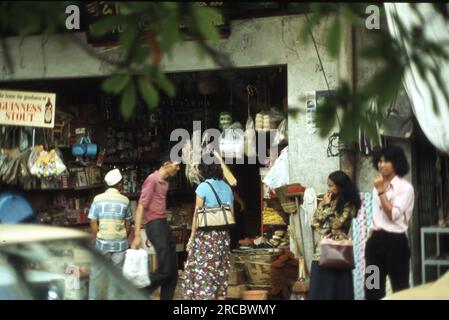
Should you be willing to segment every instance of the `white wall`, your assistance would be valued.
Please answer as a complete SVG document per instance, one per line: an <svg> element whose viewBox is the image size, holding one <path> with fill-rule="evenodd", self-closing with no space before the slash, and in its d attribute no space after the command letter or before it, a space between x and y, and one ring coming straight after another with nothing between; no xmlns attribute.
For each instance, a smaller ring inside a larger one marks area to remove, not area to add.
<svg viewBox="0 0 449 320"><path fill-rule="evenodd" d="M232 60L237 67L248 67L286 64L288 69L288 101L291 108L300 107L304 112L304 104L301 98L306 91L327 90L326 85L319 67L317 55L311 42L306 45L299 43L299 30L305 19L301 14L292 16L274 17L233 21L231 35L228 39L221 40L217 46L222 51L230 54ZM68 41L64 43L65 35L59 35L46 38L39 36L28 37L22 42L17 38L9 38L10 50L15 62L15 74L7 74L2 54L0 56L0 81L34 79L89 77L107 75L112 71L110 66L91 57L78 46ZM302 111L297 118L289 117L290 159L290 172L292 182L300 182L307 186L313 186L320 192L325 192L327 174L339 167L338 158L326 158L327 139L320 139L317 134L311 136L305 132L305 116ZM213 69L218 69L210 59L199 60L193 42L186 42L174 49L172 59L164 59L163 64L168 72ZM339 77L348 77L350 63L344 59L340 61L332 60L327 56L323 42L323 34L326 30L326 23L314 33L331 88L335 87ZM96 48L100 52L105 53L112 57L121 54L116 48ZM81 33L76 35L85 42L85 35ZM347 37L345 51L351 46Z"/></svg>

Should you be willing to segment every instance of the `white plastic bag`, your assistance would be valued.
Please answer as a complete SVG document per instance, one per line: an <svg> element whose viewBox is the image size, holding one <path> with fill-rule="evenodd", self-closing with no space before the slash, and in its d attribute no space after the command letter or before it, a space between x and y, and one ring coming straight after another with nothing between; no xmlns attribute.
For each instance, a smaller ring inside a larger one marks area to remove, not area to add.
<svg viewBox="0 0 449 320"><path fill-rule="evenodd" d="M272 167L267 174L263 180L263 183L269 187L269 188L273 189L289 184L289 174L288 151L288 146L282 150L280 156L276 160Z"/></svg>
<svg viewBox="0 0 449 320"><path fill-rule="evenodd" d="M225 129L220 137L219 144L221 155L225 158L242 158L244 154L245 144L245 134L242 129L243 129L240 123L234 123L227 129Z"/></svg>
<svg viewBox="0 0 449 320"><path fill-rule="evenodd" d="M125 263L124 261L123 272L124 277L130 281L138 288L143 288L149 286L150 284L148 265L148 253L143 249L128 249L126 252Z"/></svg>
<svg viewBox="0 0 449 320"><path fill-rule="evenodd" d="M274 140L274 144L277 145L288 142L288 134L287 121L285 118L280 124L276 132L276 134Z"/></svg>
<svg viewBox="0 0 449 320"><path fill-rule="evenodd" d="M255 125L253 120L251 116L249 116L246 123L245 132L245 153L247 157L255 157L256 155L256 138Z"/></svg>

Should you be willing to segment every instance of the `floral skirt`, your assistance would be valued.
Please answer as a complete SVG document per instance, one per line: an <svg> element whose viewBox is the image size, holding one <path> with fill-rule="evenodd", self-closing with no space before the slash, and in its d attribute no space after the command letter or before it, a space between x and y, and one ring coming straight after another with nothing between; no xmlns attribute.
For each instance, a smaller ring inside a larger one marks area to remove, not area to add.
<svg viewBox="0 0 449 320"><path fill-rule="evenodd" d="M188 255L184 273L184 280L181 288L184 300L214 300L220 297L225 297L227 290L230 265L230 240L229 231L197 231L195 235L191 250Z"/></svg>

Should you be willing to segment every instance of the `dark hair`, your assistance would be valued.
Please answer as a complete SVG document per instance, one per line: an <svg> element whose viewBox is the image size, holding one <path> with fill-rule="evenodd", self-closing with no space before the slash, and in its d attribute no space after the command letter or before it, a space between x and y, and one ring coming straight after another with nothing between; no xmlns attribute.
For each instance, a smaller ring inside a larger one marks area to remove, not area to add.
<svg viewBox="0 0 449 320"><path fill-rule="evenodd" d="M352 182L350 178L347 174L342 171L336 171L329 174L328 178L333 181L338 188L339 193L338 194L338 198L336 206L337 213L342 213L345 205L348 203L354 206L356 210L355 215L357 217L357 213L361 206L361 201L358 189Z"/></svg>
<svg viewBox="0 0 449 320"><path fill-rule="evenodd" d="M209 179L214 179L221 180L224 178L222 169L219 161L214 155L213 159L213 163L211 164L207 164L203 161L199 164L198 168L201 175L204 179L204 180Z"/></svg>
<svg viewBox="0 0 449 320"><path fill-rule="evenodd" d="M161 155L159 161L160 166L162 166L167 162L172 162L171 158L170 157L170 153L165 153Z"/></svg>
<svg viewBox="0 0 449 320"><path fill-rule="evenodd" d="M378 170L378 164L382 155L386 161L392 162L395 171L398 176L402 177L406 175L409 171L409 165L404 152L402 148L398 146L391 145L373 150L372 155L372 162L375 169Z"/></svg>

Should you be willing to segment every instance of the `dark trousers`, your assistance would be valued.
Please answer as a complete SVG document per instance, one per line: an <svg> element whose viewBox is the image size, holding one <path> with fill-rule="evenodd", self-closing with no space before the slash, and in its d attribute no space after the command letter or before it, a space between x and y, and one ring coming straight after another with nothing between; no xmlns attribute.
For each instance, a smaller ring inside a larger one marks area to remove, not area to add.
<svg viewBox="0 0 449 320"><path fill-rule="evenodd" d="M410 257L410 251L407 236L403 233L392 233L381 230L379 231L374 231L372 235L368 240L366 244L365 255L367 271L365 275L365 300L380 300L386 295L386 276L390 277L393 292L409 288L409 275L410 267L409 263ZM379 273L379 280L373 277L377 277L376 272L376 268L369 268L369 266L377 266ZM380 286L371 288L377 281Z"/></svg>
<svg viewBox="0 0 449 320"><path fill-rule="evenodd" d="M177 261L176 244L170 227L165 219L159 219L149 222L146 226L146 233L148 238L155 249L157 258L158 265L156 271L150 273L150 279L151 283L149 287L147 288L150 293L159 287L161 287L160 300L172 300L174 295L178 279Z"/></svg>

